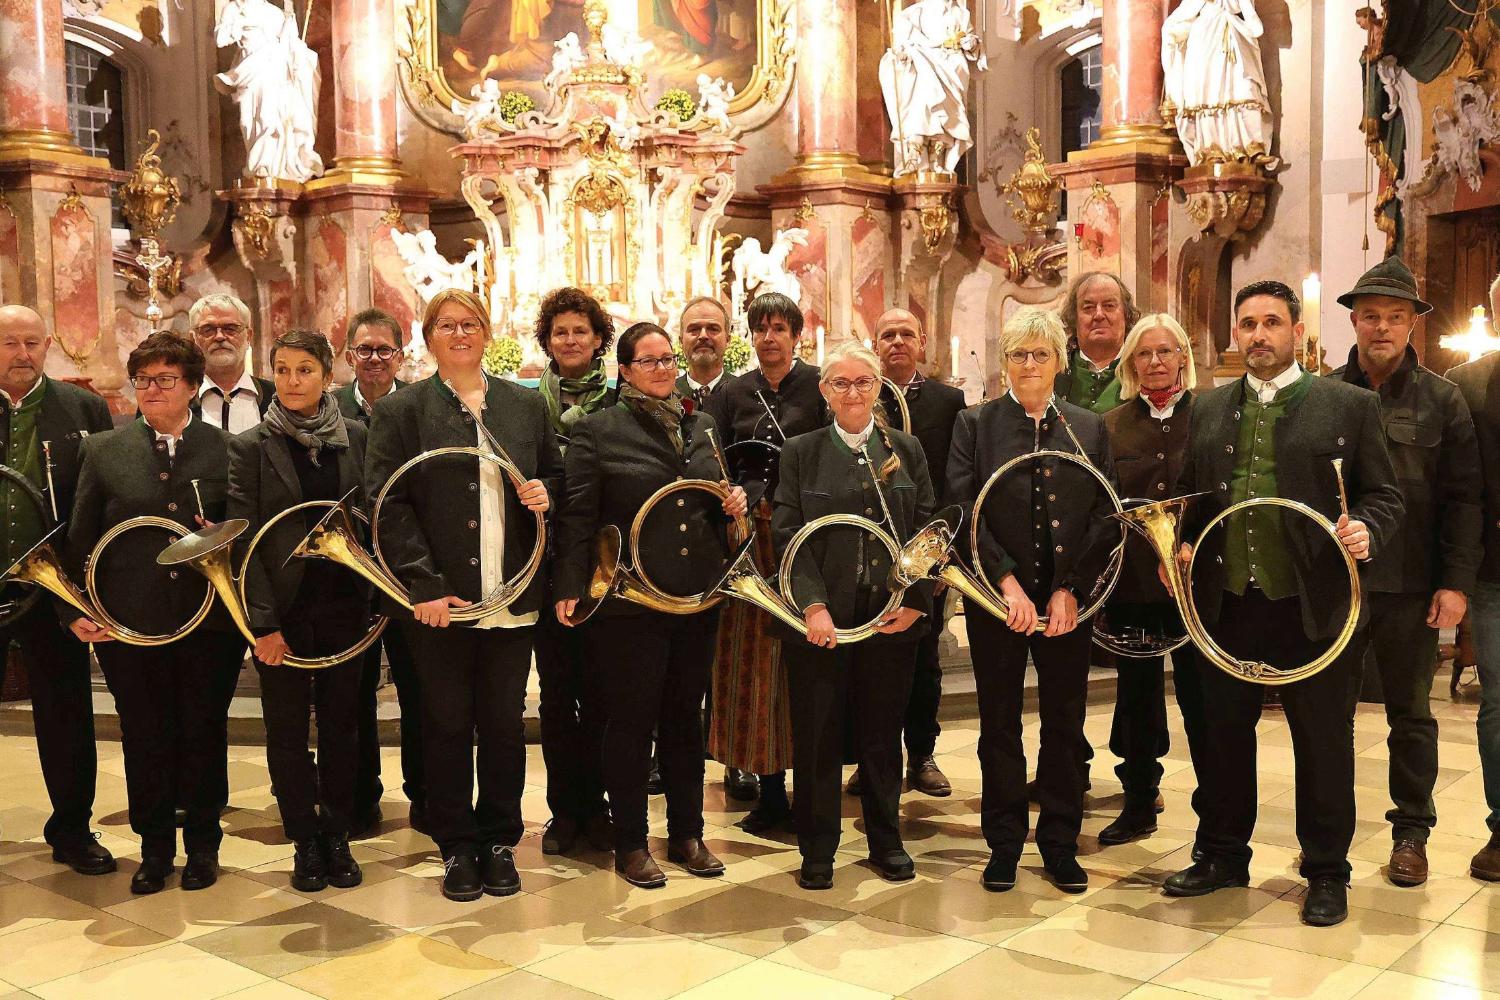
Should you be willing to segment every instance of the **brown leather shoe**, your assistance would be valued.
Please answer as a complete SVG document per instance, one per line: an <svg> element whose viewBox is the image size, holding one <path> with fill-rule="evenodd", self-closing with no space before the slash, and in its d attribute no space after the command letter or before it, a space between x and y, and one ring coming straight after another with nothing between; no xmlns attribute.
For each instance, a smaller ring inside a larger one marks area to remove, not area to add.
<svg viewBox="0 0 1500 1000"><path fill-rule="evenodd" d="M952 790L950 782L936 764L933 756L929 755L923 758L910 762L907 774L908 783L912 789L934 797L945 797L951 795Z"/></svg>
<svg viewBox="0 0 1500 1000"><path fill-rule="evenodd" d="M1486 881L1500 882L1500 829L1492 833L1487 845L1476 854L1471 861L1470 876Z"/></svg>
<svg viewBox="0 0 1500 1000"><path fill-rule="evenodd" d="M666 884L666 877L654 860L647 849L639 848L625 853L622 858L617 851L615 870L630 884L644 888L659 888Z"/></svg>
<svg viewBox="0 0 1500 1000"><path fill-rule="evenodd" d="M1402 838L1394 843L1387 870L1387 876L1390 882L1400 887L1412 887L1421 885L1428 879L1429 867L1425 852L1425 845L1419 842Z"/></svg>
<svg viewBox="0 0 1500 1000"><path fill-rule="evenodd" d="M703 840L695 837L669 841L667 857L669 861L679 865L694 876L708 878L721 876L725 870L725 866L707 847Z"/></svg>

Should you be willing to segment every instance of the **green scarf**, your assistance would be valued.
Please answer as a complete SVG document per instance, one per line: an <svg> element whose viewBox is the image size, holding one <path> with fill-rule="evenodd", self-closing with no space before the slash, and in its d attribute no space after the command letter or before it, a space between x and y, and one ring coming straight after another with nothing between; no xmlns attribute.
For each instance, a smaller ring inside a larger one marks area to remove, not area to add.
<svg viewBox="0 0 1500 1000"><path fill-rule="evenodd" d="M664 399L648 396L623 380L619 387L619 399L632 410L647 417L657 423L667 434L679 456L683 453L683 444L680 426L685 413L681 396L676 392Z"/></svg>
<svg viewBox="0 0 1500 1000"><path fill-rule="evenodd" d="M556 432L565 437L571 437L573 426L583 417L603 407L609 390L602 360L596 360L593 368L582 378L560 378L554 363L549 363L541 376L539 388L548 408L549 418ZM578 396L578 402L564 409L562 396L566 394Z"/></svg>

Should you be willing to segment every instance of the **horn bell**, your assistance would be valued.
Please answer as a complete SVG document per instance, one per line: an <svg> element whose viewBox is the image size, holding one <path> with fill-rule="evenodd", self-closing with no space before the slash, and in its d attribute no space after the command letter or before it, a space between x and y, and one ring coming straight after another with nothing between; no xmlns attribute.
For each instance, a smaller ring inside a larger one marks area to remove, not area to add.
<svg viewBox="0 0 1500 1000"><path fill-rule="evenodd" d="M409 592L401 583L390 576L358 541L358 530L346 495L337 505L331 507L293 550L287 558L322 559L333 562L355 573L369 582L400 606L409 610L413 608Z"/></svg>

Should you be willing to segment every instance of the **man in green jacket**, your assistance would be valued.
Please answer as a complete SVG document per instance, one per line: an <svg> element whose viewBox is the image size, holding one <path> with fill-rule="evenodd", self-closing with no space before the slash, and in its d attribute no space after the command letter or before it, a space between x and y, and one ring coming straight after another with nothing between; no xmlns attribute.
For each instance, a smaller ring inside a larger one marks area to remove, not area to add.
<svg viewBox="0 0 1500 1000"><path fill-rule="evenodd" d="M1127 333L1140 317L1131 294L1116 275L1107 272L1095 271L1082 274L1072 282L1059 314L1069 335L1070 363L1055 379L1056 397L1103 415L1121 404L1120 385L1117 374L1119 351Z"/></svg>

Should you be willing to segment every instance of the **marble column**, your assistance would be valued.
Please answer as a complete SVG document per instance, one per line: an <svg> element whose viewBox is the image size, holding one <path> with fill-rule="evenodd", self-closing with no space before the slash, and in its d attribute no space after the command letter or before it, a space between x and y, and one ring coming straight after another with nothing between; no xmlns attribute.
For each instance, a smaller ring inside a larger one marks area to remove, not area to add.
<svg viewBox="0 0 1500 1000"><path fill-rule="evenodd" d="M396 121L398 90L394 0L333 0L331 14L335 128L334 174L349 179L394 180L406 177L399 168Z"/></svg>
<svg viewBox="0 0 1500 1000"><path fill-rule="evenodd" d="M1173 144L1161 119L1159 108L1163 95L1164 76L1161 61L1161 30L1167 15L1169 0L1104 0L1102 19L1102 121L1100 137L1095 146L1145 141L1168 147Z"/></svg>
<svg viewBox="0 0 1500 1000"><path fill-rule="evenodd" d="M62 0L0 0L0 302L19 302L37 309L54 335L56 349L48 354L48 375L85 382L106 397L118 413L128 406L121 393L124 374L116 326L111 228L111 184L125 181L128 175L112 170L108 161L86 155L74 144L67 117Z"/></svg>
<svg viewBox="0 0 1500 1000"><path fill-rule="evenodd" d="M430 193L400 168L397 137L398 57L395 42L395 0L333 0L329 6L335 142L332 170L306 184L291 214L291 252L257 270L258 292L271 330L294 315L328 337L336 349L336 378L342 382L349 378L342 355L348 320L373 305L392 313L406 329L416 310L416 293L405 280L392 233L427 228Z"/></svg>
<svg viewBox="0 0 1500 1000"><path fill-rule="evenodd" d="M22 146L79 152L72 139L67 117L62 0L0 0L0 149L14 149Z"/></svg>
<svg viewBox="0 0 1500 1000"><path fill-rule="evenodd" d="M856 0L800 0L797 6L797 32L799 57L796 77L797 169L804 170L857 165L857 51Z"/></svg>

